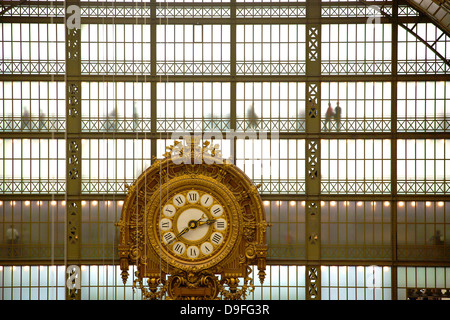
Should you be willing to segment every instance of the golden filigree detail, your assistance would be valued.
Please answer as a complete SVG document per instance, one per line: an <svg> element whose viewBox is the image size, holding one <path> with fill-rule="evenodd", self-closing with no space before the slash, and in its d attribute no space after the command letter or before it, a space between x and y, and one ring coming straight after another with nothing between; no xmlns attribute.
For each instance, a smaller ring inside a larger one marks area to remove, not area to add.
<svg viewBox="0 0 450 320"><path fill-rule="evenodd" d="M251 269L247 266L242 286L239 285L239 279L236 277L229 277L225 278L220 281L219 290L221 294L225 300L245 300L248 293L254 292L254 288L253 279L249 276L251 273Z"/></svg>
<svg viewBox="0 0 450 320"><path fill-rule="evenodd" d="M137 272L136 278L133 282L132 288L134 292L137 286L141 290L143 299L148 300L157 300L161 299L166 295L167 291L167 284L165 280L160 278L151 278L147 280L147 286L144 285L144 281L142 277L141 278Z"/></svg>
<svg viewBox="0 0 450 320"><path fill-rule="evenodd" d="M194 299L199 300L212 300L216 299L219 292L218 282L219 283L218 278L212 272L204 271L198 273L194 272L187 272L181 271L169 277L167 291L169 299L174 300L174 299L181 300L190 300Z"/></svg>

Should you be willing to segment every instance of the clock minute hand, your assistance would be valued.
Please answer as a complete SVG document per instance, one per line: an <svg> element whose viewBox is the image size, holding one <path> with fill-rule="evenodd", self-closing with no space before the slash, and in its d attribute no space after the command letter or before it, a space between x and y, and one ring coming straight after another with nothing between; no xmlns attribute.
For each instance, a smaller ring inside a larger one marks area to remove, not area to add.
<svg viewBox="0 0 450 320"><path fill-rule="evenodd" d="M189 222L187 227L186 227L180 232L175 236L175 238L168 242L168 245L172 244L175 240L179 239L183 234L187 233L190 229L194 229L200 225L200 220L203 218L199 218L201 219L191 221Z"/></svg>
<svg viewBox="0 0 450 320"><path fill-rule="evenodd" d="M216 221L216 219L209 219L205 220L199 221L199 225L198 223L199 227L200 225L204 225L205 224L210 225Z"/></svg>

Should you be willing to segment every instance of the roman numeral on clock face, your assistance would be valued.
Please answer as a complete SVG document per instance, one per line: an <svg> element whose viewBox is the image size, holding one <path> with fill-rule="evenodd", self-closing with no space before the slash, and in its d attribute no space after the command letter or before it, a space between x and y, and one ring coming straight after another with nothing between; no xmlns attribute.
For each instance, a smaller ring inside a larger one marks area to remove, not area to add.
<svg viewBox="0 0 450 320"><path fill-rule="evenodd" d="M223 207L221 205L217 204L211 207L210 211L213 216L218 217L222 215L223 213Z"/></svg>
<svg viewBox="0 0 450 320"><path fill-rule="evenodd" d="M183 195L179 194L177 195L173 198L173 202L175 206L180 207L184 205L186 201L185 197Z"/></svg>
<svg viewBox="0 0 450 320"><path fill-rule="evenodd" d="M178 242L174 244L173 249L174 252L180 255L184 252L186 247L185 246L183 243L179 242Z"/></svg>
<svg viewBox="0 0 450 320"><path fill-rule="evenodd" d="M223 235L220 233L216 232L211 235L211 242L217 245L218 245L222 242L223 238Z"/></svg>
<svg viewBox="0 0 450 320"><path fill-rule="evenodd" d="M189 193L188 191L187 198L190 203L196 203L199 199L199 195L197 191L190 191Z"/></svg>
<svg viewBox="0 0 450 320"><path fill-rule="evenodd" d="M204 194L201 198L201 203L204 207L208 207L212 205L213 203L213 198L208 194Z"/></svg>
<svg viewBox="0 0 450 320"><path fill-rule="evenodd" d="M165 218L160 221L160 229L164 231L167 231L171 229L171 221L169 219Z"/></svg>
<svg viewBox="0 0 450 320"><path fill-rule="evenodd" d="M213 251L213 245L209 242L204 242L200 247L201 252L206 256L207 255L211 254Z"/></svg>
<svg viewBox="0 0 450 320"><path fill-rule="evenodd" d="M191 258L195 258L199 256L199 248L195 246L190 246L189 248L188 246L187 252L187 256Z"/></svg>
<svg viewBox="0 0 450 320"><path fill-rule="evenodd" d="M163 214L167 217L171 217L175 214L176 210L174 206L169 204L169 205L164 206L163 209Z"/></svg>
<svg viewBox="0 0 450 320"><path fill-rule="evenodd" d="M172 232L168 232L164 234L163 239L166 244L170 242L171 240L175 238L175 236Z"/></svg>
<svg viewBox="0 0 450 320"><path fill-rule="evenodd" d="M226 226L226 221L223 219L217 219L217 221L215 223L215 228L218 230L222 231L226 229L227 225Z"/></svg>

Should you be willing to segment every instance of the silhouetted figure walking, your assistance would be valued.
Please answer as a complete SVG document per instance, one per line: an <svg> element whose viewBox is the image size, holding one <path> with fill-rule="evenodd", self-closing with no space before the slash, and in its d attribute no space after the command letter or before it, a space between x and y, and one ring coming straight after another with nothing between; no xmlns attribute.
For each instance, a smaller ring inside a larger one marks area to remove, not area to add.
<svg viewBox="0 0 450 320"><path fill-rule="evenodd" d="M440 230L436 230L436 231L435 235L430 238L430 242L431 242L435 245L440 245L444 244L443 237L441 234Z"/></svg>
<svg viewBox="0 0 450 320"><path fill-rule="evenodd" d="M31 123L31 116L28 110L29 109L25 109L22 114L21 119L21 129L30 129Z"/></svg>
<svg viewBox="0 0 450 320"><path fill-rule="evenodd" d="M6 232L6 238L8 246L8 256L17 256L17 246L16 246L19 240L19 232L15 229L13 225L10 225Z"/></svg>
<svg viewBox="0 0 450 320"><path fill-rule="evenodd" d="M340 129L341 110L341 106L340 108L339 103L338 101L335 109L334 116L336 121L337 131L341 130Z"/></svg>
<svg viewBox="0 0 450 320"><path fill-rule="evenodd" d="M248 119L249 128L257 128L259 118L258 117L254 109L254 105L252 104L247 111L246 115L247 121Z"/></svg>
<svg viewBox="0 0 450 320"><path fill-rule="evenodd" d="M117 112L115 108L108 114L107 121L107 130L110 131L116 131L117 129Z"/></svg>
<svg viewBox="0 0 450 320"><path fill-rule="evenodd" d="M331 119L334 115L333 109L330 102L329 102L327 111L326 112L325 117L325 121L324 123L325 127L325 131L329 130L328 125Z"/></svg>

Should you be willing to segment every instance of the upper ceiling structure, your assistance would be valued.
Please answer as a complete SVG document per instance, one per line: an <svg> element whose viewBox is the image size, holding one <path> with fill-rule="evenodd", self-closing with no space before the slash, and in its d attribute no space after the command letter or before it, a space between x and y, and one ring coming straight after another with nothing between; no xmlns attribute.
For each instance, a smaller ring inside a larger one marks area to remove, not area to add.
<svg viewBox="0 0 450 320"><path fill-rule="evenodd" d="M450 36L450 0L403 0L410 5L418 11L429 17L437 26L449 36Z"/></svg>

